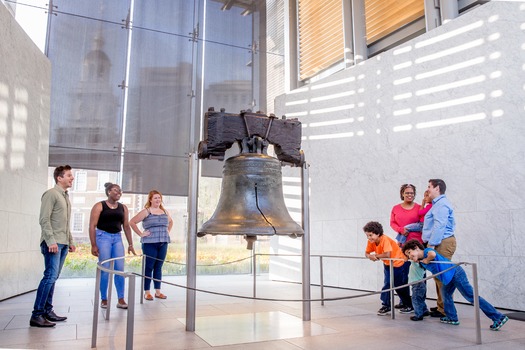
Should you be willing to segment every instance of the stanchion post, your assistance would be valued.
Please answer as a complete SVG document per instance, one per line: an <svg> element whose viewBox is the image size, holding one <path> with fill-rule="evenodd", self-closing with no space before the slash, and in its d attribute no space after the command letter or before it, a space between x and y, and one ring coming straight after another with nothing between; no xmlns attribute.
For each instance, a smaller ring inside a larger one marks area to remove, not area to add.
<svg viewBox="0 0 525 350"><path fill-rule="evenodd" d="M390 291L391 311L391 319L395 319L395 314L394 295L394 289L393 291L394 285L394 269L393 265L394 261L393 260L389 260L390 262L389 266L390 280L390 287L391 291Z"/></svg>
<svg viewBox="0 0 525 350"><path fill-rule="evenodd" d="M142 267L141 272L142 270L141 285L141 292L140 303L143 304L144 300L144 292L145 277L146 257L147 256L143 254L142 257Z"/></svg>
<svg viewBox="0 0 525 350"><path fill-rule="evenodd" d="M108 276L107 297L107 306L105 314L105 319L108 320L110 319L111 307L112 292L113 288L112 289L113 283L114 275L112 272L108 272ZM114 260L110 260L110 265L109 267L110 271L114 271Z"/></svg>
<svg viewBox="0 0 525 350"><path fill-rule="evenodd" d="M189 180L188 213L187 248L187 285L188 289L186 291L186 331L195 332L196 298L196 276L197 224L197 218L198 200L197 196L198 186L198 161L196 152L189 155L189 169L190 173Z"/></svg>
<svg viewBox="0 0 525 350"><path fill-rule="evenodd" d="M303 321L311 321L311 303L310 301L311 297L310 274L310 230L309 207L309 166L306 162L301 166L302 198L302 224L304 232L302 240L302 281L303 317Z"/></svg>
<svg viewBox="0 0 525 350"><path fill-rule="evenodd" d="M253 253L253 250L252 252L252 256L253 274L253 298L256 298L256 289L257 291L256 282L256 277L257 273L256 269L257 259L257 254Z"/></svg>
<svg viewBox="0 0 525 350"><path fill-rule="evenodd" d="M128 303L127 318L126 341L126 350L133 350L134 321L135 297L135 293L136 279L134 274L128 274L129 281L128 290Z"/></svg>
<svg viewBox="0 0 525 350"><path fill-rule="evenodd" d="M324 275L323 268L323 256L321 256L319 257L320 267L320 283L321 301L321 305L325 306L324 305L324 282L323 273Z"/></svg>
<svg viewBox="0 0 525 350"><path fill-rule="evenodd" d="M477 265L476 263L472 263L473 281L473 285L474 299L473 301L475 313L476 331L476 343L478 344L482 344L481 333L480 317L479 296L478 284Z"/></svg>
<svg viewBox="0 0 525 350"><path fill-rule="evenodd" d="M94 302L93 318L92 329L92 337L91 348L96 348L96 344L98 327L98 315L99 311L100 293L100 287L101 271L98 267L98 265L97 264L96 275L95 285Z"/></svg>

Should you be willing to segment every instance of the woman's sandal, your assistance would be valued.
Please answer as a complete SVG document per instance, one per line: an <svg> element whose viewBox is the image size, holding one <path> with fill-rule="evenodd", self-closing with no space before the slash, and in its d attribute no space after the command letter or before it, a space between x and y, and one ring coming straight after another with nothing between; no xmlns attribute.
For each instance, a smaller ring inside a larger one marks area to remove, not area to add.
<svg viewBox="0 0 525 350"><path fill-rule="evenodd" d="M162 293L158 294L155 293L155 298L163 299L167 299L167 296Z"/></svg>
<svg viewBox="0 0 525 350"><path fill-rule="evenodd" d="M153 296L149 293L147 293L144 295L144 299L149 301L153 301L154 300Z"/></svg>

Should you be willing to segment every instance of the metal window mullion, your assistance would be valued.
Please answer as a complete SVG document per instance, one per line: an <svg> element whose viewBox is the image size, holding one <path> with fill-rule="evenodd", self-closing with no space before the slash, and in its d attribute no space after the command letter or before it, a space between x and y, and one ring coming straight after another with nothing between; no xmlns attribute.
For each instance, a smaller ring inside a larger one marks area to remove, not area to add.
<svg viewBox="0 0 525 350"><path fill-rule="evenodd" d="M365 7L364 0L351 0L352 14L353 42L354 40L354 65L365 60L368 58L368 49L366 41L366 28L365 11Z"/></svg>

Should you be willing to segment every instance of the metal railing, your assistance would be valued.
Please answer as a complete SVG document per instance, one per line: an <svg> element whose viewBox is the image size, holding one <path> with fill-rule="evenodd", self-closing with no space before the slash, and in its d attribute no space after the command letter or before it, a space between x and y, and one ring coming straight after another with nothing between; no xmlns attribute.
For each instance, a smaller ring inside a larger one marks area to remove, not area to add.
<svg viewBox="0 0 525 350"><path fill-rule="evenodd" d="M334 301L357 298L386 292L390 292L391 304L391 318L395 320L394 295L395 290L406 287L426 281L455 268L460 265L471 265L473 274L474 305L476 329L476 344L481 344L481 330L478 285L477 267L476 263L462 262L457 263L441 261L439 263L454 265L445 270L418 281L394 287L394 267L392 262L390 266L390 288L385 290L366 292L358 295L330 298L324 298L324 288L336 288L325 285L323 267L325 258L368 260L368 258L362 257L331 255L310 255L319 258L320 286L321 299L291 299L257 298L257 256L301 257L301 255L293 254L270 254L254 253L251 257L235 260L238 262L252 258L253 290L252 297L216 292L189 287L145 276L144 272L146 255L113 258L97 263L96 281L95 286L92 338L91 348L96 347L100 301L100 289L101 271L107 272L109 281L107 299L108 306L105 310L104 320L109 321L111 312L112 282L112 275L116 274L129 279L128 290L128 309L126 329L126 350L133 350L133 338L136 283L136 276L141 277L141 290L143 290L145 278L182 288L215 295L255 300L294 302L321 302L322 306L327 301ZM142 258L142 274L114 270L114 261L118 259L137 258ZM106 268L101 265L110 262L110 267ZM400 259L381 259L393 262ZM143 303L143 292L139 302ZM232 262L227 262L219 265L229 264Z"/></svg>

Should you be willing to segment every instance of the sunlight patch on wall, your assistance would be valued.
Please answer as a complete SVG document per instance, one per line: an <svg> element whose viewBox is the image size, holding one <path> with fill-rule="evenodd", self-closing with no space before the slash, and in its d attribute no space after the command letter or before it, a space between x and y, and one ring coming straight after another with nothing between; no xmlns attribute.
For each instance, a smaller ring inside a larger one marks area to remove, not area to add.
<svg viewBox="0 0 525 350"><path fill-rule="evenodd" d="M412 109L411 108L407 108L405 109L397 110L393 111L393 116L398 116L407 115L412 113Z"/></svg>
<svg viewBox="0 0 525 350"><path fill-rule="evenodd" d="M485 57L481 56L476 58L445 67L431 71L423 73L417 74L415 78L417 80L433 77L450 72L463 70L469 67L484 63L485 61Z"/></svg>
<svg viewBox="0 0 525 350"><path fill-rule="evenodd" d="M318 127L336 125L352 123L354 122L354 118L344 118L346 119L335 120L319 122L310 123L309 126L312 127Z"/></svg>
<svg viewBox="0 0 525 350"><path fill-rule="evenodd" d="M348 90L350 91L346 91L339 93L328 95L312 98L310 100L311 102L315 102L324 101L332 99L337 99L337 98L350 96L355 94L357 92L354 90Z"/></svg>
<svg viewBox="0 0 525 350"><path fill-rule="evenodd" d="M427 122L417 123L416 126L417 129L421 129L435 127L450 125L462 123L482 120L486 118L486 113L478 113L476 114L469 115L458 117L445 119Z"/></svg>
<svg viewBox="0 0 525 350"><path fill-rule="evenodd" d="M346 104L348 105L343 105L339 106L326 108L313 110L311 111L310 112L311 115L321 114L339 111L348 110L355 108L355 104Z"/></svg>
<svg viewBox="0 0 525 350"><path fill-rule="evenodd" d="M406 93L400 94L394 96L393 99L393 100L397 101L398 100L408 99L412 97L412 93L410 92Z"/></svg>
<svg viewBox="0 0 525 350"><path fill-rule="evenodd" d="M483 39L478 39L467 43L450 48L445 50L441 50L437 52L430 55L424 56L416 59L414 63L418 64L438 59L471 49L480 46L484 44L485 40Z"/></svg>
<svg viewBox="0 0 525 350"><path fill-rule="evenodd" d="M504 111L500 109L492 111L491 115L495 118L500 117L504 115Z"/></svg>
<svg viewBox="0 0 525 350"><path fill-rule="evenodd" d="M352 137L356 134L353 132L347 132L345 133L328 134L322 135L317 135L309 136L308 139L311 140L315 140L330 139L347 138Z"/></svg>
<svg viewBox="0 0 525 350"><path fill-rule="evenodd" d="M412 46L405 46L407 47L403 47L394 49L393 54L394 56L410 52L411 50L412 52Z"/></svg>
<svg viewBox="0 0 525 350"><path fill-rule="evenodd" d="M434 110L444 108L481 101L485 99L485 94L482 93L474 95L446 101L432 104L424 105L416 107L416 112L420 112Z"/></svg>
<svg viewBox="0 0 525 350"><path fill-rule="evenodd" d="M419 42L415 44L415 48L417 49L421 48L441 42L468 32L479 28L483 25L483 21L481 20L462 27L455 30L449 31L443 34L424 41Z"/></svg>
<svg viewBox="0 0 525 350"><path fill-rule="evenodd" d="M413 78L411 77L404 77L406 78L397 79L393 81L393 85L399 85L406 84L412 82Z"/></svg>
<svg viewBox="0 0 525 350"><path fill-rule="evenodd" d="M308 103L308 100L307 99L303 99L303 100L292 101L288 102L285 103L285 106L290 106L303 104Z"/></svg>
<svg viewBox="0 0 525 350"><path fill-rule="evenodd" d="M394 132L411 131L413 127L412 124L409 124L405 125L395 126L393 129Z"/></svg>
<svg viewBox="0 0 525 350"><path fill-rule="evenodd" d="M406 68L411 67L413 63L411 62L413 61L407 61L393 66L393 71L398 70Z"/></svg>
<svg viewBox="0 0 525 350"><path fill-rule="evenodd" d="M445 84L440 85L425 89L418 90L415 92L416 96L421 96L447 90L456 88L475 84L480 83L486 80L486 78L483 74L478 76Z"/></svg>

